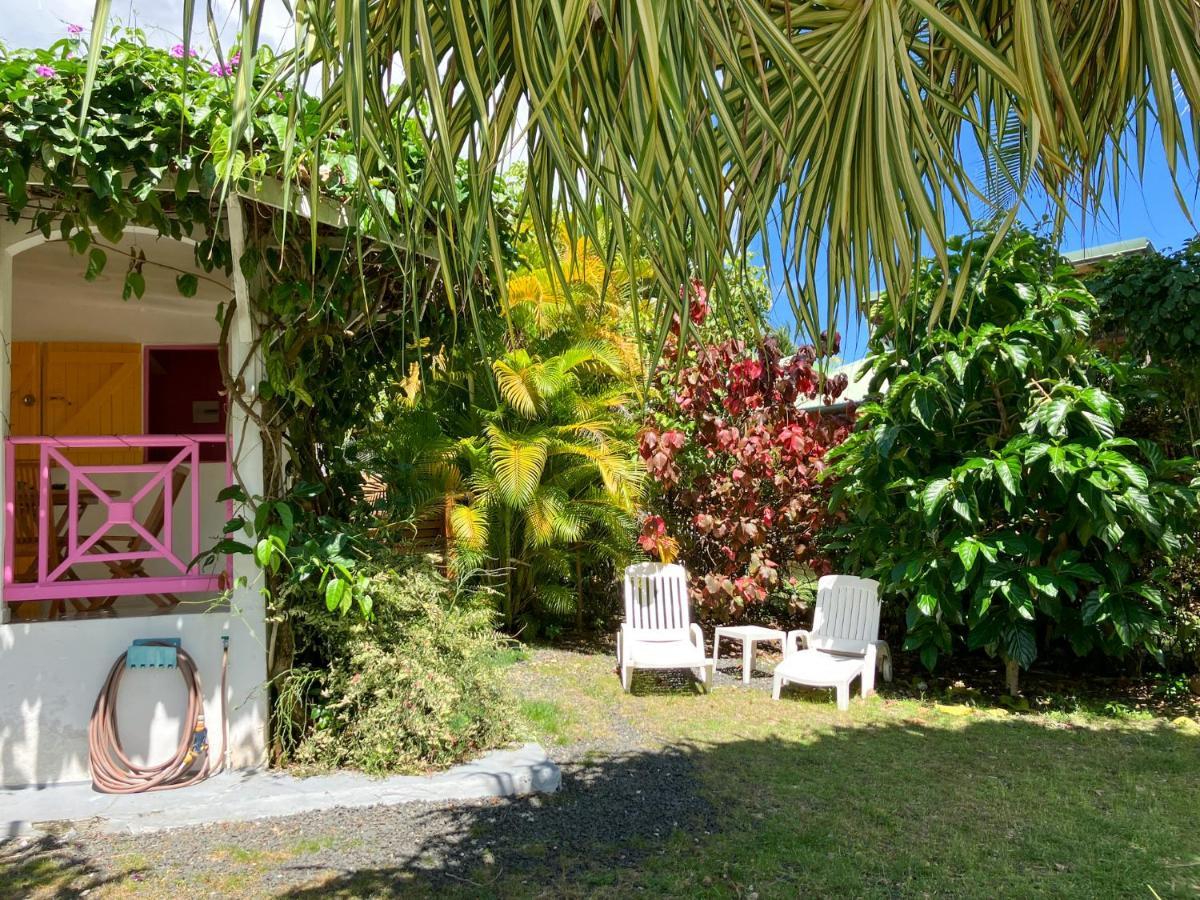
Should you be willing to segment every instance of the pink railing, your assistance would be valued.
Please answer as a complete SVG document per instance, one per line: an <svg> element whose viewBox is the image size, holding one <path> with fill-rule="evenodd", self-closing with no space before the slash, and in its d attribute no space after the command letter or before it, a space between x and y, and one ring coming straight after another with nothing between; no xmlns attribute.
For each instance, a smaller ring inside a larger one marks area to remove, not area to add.
<svg viewBox="0 0 1200 900"><path fill-rule="evenodd" d="M189 565L214 536L202 538L201 509L216 502L215 496L201 496L201 445L226 441L223 435L142 435L138 436L12 437L5 441L5 507L3 592L5 601L64 600L142 595L157 596L220 591L231 582L231 561L226 559L222 572L200 572ZM70 461L70 450L130 450L165 449L166 461L119 464L89 464ZM175 509L181 499L189 505L189 535L175 534ZM17 461L17 447L37 447L38 459ZM227 452L222 485L233 483ZM18 486L17 472L22 465L33 476ZM16 572L18 542L28 563ZM108 578L90 576L97 567L107 571ZM123 476L121 490L111 484L112 476ZM224 503L225 519L232 516L232 504ZM32 521L36 490L36 523Z"/></svg>

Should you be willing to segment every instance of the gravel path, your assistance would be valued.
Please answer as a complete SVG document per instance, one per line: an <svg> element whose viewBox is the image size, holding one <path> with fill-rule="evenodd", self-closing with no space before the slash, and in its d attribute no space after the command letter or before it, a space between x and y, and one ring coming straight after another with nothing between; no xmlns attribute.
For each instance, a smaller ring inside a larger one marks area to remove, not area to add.
<svg viewBox="0 0 1200 900"><path fill-rule="evenodd" d="M678 828L699 836L718 827L715 814L700 793L690 755L660 742L614 705L605 709L605 719L585 740L547 748L563 770L563 787L557 794L452 805L422 803L361 809L339 809L250 823L204 826L138 836L105 835L84 823L68 833L30 843L0 842L0 884L15 885L18 896L314 896L375 896L455 893L486 896L488 883L504 876L506 888L524 884L531 894L545 893L550 879L572 879L589 874L572 870L584 859L589 872L635 865L639 859L663 851L664 838ZM523 696L555 690L552 675L539 672L538 662L580 664L596 672L596 657L559 651L539 651L513 675ZM638 691L687 690L684 680L652 675L638 684ZM732 683L740 679L740 667L717 676ZM770 679L758 677L753 687L769 689ZM48 883L51 872L60 874L58 882Z"/></svg>

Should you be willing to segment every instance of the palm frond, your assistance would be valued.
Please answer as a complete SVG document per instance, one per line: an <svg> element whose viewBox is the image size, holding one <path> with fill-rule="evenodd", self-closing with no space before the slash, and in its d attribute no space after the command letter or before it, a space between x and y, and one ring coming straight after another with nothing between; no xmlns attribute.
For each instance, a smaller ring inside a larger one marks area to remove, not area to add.
<svg viewBox="0 0 1200 900"><path fill-rule="evenodd" d="M449 519L450 532L449 536L460 550L473 551L480 551L488 545L489 525L486 507L457 504L451 508Z"/></svg>
<svg viewBox="0 0 1200 900"><path fill-rule="evenodd" d="M529 173L523 202L552 278L566 295L570 278L592 279L587 247L611 247L629 271L643 258L657 290L649 329L660 347L681 304L677 289L693 274L713 285L717 305L734 303L722 265L762 239L762 257L779 266L798 319L811 335L882 283L892 297L902 296L915 256L927 250L945 264L948 221L970 211L970 197L985 194L963 165L963 142L991 140L982 124L1017 113L1020 127L1006 131L1062 218L1079 203L1092 211L1126 174L1122 137L1132 120L1141 164L1151 127L1159 128L1171 175L1180 173L1200 123L1180 113L1200 103L1200 37L1195 0L905 0L819 3L808 0L601 3L590 0L458 0L449 4L409 0L293 0L298 49L256 83L248 64L235 86L235 138L249 140L256 107L310 74L321 72L323 123L349 128L364 176L356 206L376 215L378 204L368 186L386 178L408 186L383 222L402 240L429 234L450 302L474 303L473 281L482 272L505 292L492 185L515 144L523 148ZM262 5L243 2L242 60L254 60ZM585 242L581 261L562 265L557 253ZM406 132L418 142L421 164L410 169ZM98 0L94 36L103 34L108 0ZM1017 178L1017 197L1031 182Z"/></svg>
<svg viewBox="0 0 1200 900"><path fill-rule="evenodd" d="M547 457L548 440L544 434L509 434L494 424L487 427L488 442L491 455L495 481L500 499L510 506L519 506L528 502L532 497L542 476Z"/></svg>
<svg viewBox="0 0 1200 900"><path fill-rule="evenodd" d="M502 397L513 409L526 418L533 418L537 413L541 395L543 366L539 363L532 361L525 350L517 350L493 362L492 368Z"/></svg>

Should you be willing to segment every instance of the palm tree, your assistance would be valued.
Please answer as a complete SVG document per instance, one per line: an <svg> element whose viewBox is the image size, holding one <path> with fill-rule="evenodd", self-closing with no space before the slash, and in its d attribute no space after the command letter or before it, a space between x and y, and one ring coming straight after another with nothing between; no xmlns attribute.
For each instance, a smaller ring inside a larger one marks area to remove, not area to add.
<svg viewBox="0 0 1200 900"><path fill-rule="evenodd" d="M507 352L492 364L500 398L494 404L449 402L444 383L433 401L407 415L396 409L386 418L390 458L401 460L405 472L384 472L395 511L414 522L435 515L445 521L458 573L486 572L496 591L506 628L517 630L534 610L560 617L580 610L580 570L620 562L632 552L634 522L643 474L632 438L634 423L622 410L634 381L617 347L598 340L585 340L545 357L521 348Z"/></svg>
<svg viewBox="0 0 1200 900"><path fill-rule="evenodd" d="M501 571L502 610L506 626L512 630L531 605L558 616L575 610L579 596L566 585L577 569L576 554L586 548L590 555L619 559L631 552L633 520L641 483L641 469L618 408L628 400L630 381L613 346L597 341L576 344L560 354L543 359L519 348L494 361L493 367L502 402L487 412L484 432L464 444L471 494L472 523L467 530L456 519L453 536L463 555L484 553Z"/></svg>
<svg viewBox="0 0 1200 900"><path fill-rule="evenodd" d="M255 68L262 0L242 0L241 64L235 90L234 139L250 140L256 105L284 85L319 83L325 123L346 125L356 137L362 172L416 186L403 194L394 227L433 245L447 281L469 302L468 284L498 241L491 181L518 145L529 165L524 201L548 259L560 220L574 239L589 237L611 260L648 255L658 287L653 326L661 342L680 303L677 287L693 274L714 285L717 303L730 302L722 265L760 237L779 252L795 312L812 335L882 280L890 297L901 298L917 257L929 249L946 269L947 219L953 209L970 220L974 198L1003 197L1007 226L1032 178L1046 190L1062 218L1077 202L1090 211L1120 183L1128 163L1121 141L1132 125L1140 154L1150 127L1159 127L1172 175L1197 138L1180 111L1200 103L1200 6L1196 0L697 0L691 3L602 0L293 0L298 48L265 76ZM979 185L964 163L963 145L975 143L984 161L1004 160L1001 185ZM409 127L425 151L420 172L408 172L401 134ZM93 47L98 49L110 0L97 0ZM319 148L296 145L294 163ZM967 280L947 290L956 302ZM601 221L612 225L601 242Z"/></svg>

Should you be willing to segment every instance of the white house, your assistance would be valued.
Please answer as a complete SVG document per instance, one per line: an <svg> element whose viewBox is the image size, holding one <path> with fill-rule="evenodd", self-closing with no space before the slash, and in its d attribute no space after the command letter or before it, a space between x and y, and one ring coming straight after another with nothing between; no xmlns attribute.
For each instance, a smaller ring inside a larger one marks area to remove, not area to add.
<svg viewBox="0 0 1200 900"><path fill-rule="evenodd" d="M138 638L178 638L200 668L213 765L220 760L222 635L229 638L228 689L223 703L229 729L229 761L235 768L263 765L267 747L266 626L253 563L222 560L204 570L191 565L198 552L212 546L233 509L216 497L234 468L251 494L262 491L263 462L258 436L223 394L217 358L217 304L236 296L242 313L250 308L244 279L204 272L195 262L193 246L132 227L108 252L108 266L94 282L83 279L86 262L54 234L47 241L29 222L0 221L0 422L5 452L0 458L4 579L0 587L0 786L36 786L88 780L88 726L93 704L113 662ZM184 723L185 693L177 671L127 671L121 686L120 721L122 743L136 762L153 763L173 755ZM231 370L248 363L247 400L258 382L249 315L242 314L229 332ZM140 299L120 299L130 253L144 254L145 295ZM242 244L240 197L232 198L225 219L236 258ZM182 297L175 284L180 273L196 274L200 285L195 297ZM239 575L247 576L249 586L231 589Z"/></svg>

